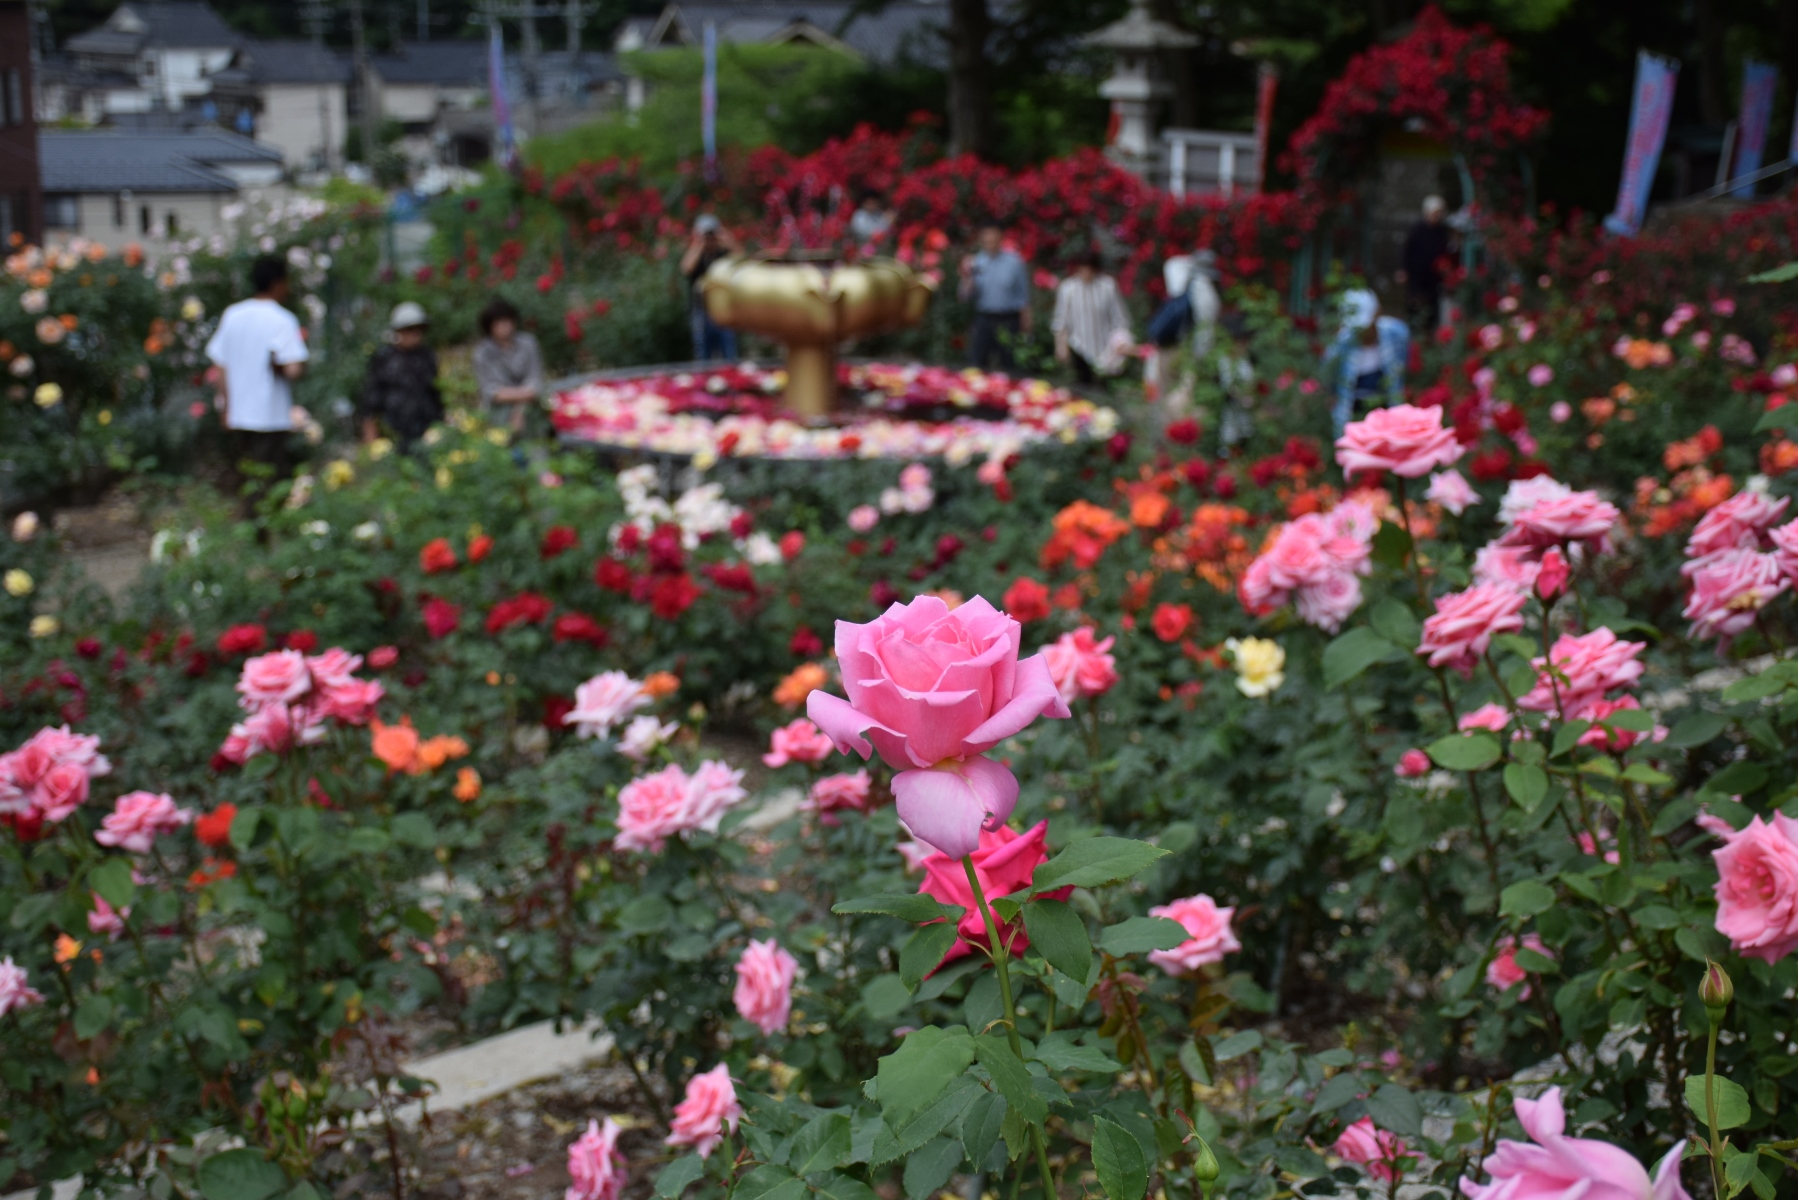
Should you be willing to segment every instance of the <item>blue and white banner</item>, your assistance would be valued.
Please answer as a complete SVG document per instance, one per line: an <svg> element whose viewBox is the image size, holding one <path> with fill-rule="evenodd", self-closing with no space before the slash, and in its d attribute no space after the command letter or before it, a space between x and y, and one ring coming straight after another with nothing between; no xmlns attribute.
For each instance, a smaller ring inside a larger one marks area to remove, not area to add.
<svg viewBox="0 0 1798 1200"><path fill-rule="evenodd" d="M1649 195L1664 145L1677 81L1678 62L1639 50L1625 155L1615 210L1605 220L1605 227L1618 235L1633 236L1640 231Z"/></svg>
<svg viewBox="0 0 1798 1200"><path fill-rule="evenodd" d="M717 150L716 139L717 95L717 36L715 22L707 21L704 26L704 62L702 84L702 138L704 158L708 174L715 171Z"/></svg>
<svg viewBox="0 0 1798 1200"><path fill-rule="evenodd" d="M491 109L495 124L494 159L507 170L513 169L517 162L517 145L505 80L503 34L496 19L490 26L488 65Z"/></svg>
<svg viewBox="0 0 1798 1200"><path fill-rule="evenodd" d="M1756 173L1762 165L1778 76L1777 68L1770 64L1748 60L1744 64L1744 70L1741 106L1737 125L1736 152L1729 176L1734 179L1743 179ZM1754 192L1754 183L1741 183L1732 193L1737 199L1752 199Z"/></svg>

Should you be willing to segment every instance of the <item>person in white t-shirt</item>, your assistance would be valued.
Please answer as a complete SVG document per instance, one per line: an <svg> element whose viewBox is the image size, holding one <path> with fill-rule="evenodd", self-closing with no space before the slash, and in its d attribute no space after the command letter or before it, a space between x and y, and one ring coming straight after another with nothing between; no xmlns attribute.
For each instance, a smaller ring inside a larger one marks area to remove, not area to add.
<svg viewBox="0 0 1798 1200"><path fill-rule="evenodd" d="M206 348L206 356L218 369L217 392L230 434L234 469L245 459L270 467L277 479L288 473L288 443L294 426L292 383L303 375L309 354L297 317L283 304L290 292L286 260L273 255L257 258L251 269L252 298L228 306Z"/></svg>

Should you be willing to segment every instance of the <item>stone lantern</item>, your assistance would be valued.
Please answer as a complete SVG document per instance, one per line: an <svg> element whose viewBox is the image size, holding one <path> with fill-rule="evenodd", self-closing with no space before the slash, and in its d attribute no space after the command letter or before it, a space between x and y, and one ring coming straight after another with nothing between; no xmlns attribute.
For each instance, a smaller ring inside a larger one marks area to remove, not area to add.
<svg viewBox="0 0 1798 1200"><path fill-rule="evenodd" d="M1151 177L1156 173L1160 157L1155 120L1157 109L1174 92L1159 64L1162 51L1192 48L1200 39L1150 14L1145 0L1134 0L1126 17L1084 37L1087 44L1113 50L1115 57L1113 72L1099 87L1100 95L1113 102L1118 116L1118 127L1108 153L1116 162L1140 176Z"/></svg>

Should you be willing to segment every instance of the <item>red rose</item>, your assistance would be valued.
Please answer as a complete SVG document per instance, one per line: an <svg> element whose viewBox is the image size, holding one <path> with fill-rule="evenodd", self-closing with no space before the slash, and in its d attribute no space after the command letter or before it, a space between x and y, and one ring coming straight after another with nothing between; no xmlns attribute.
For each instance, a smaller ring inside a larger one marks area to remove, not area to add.
<svg viewBox="0 0 1798 1200"><path fill-rule="evenodd" d="M797 657L808 659L822 654L824 647L822 641L815 632L806 626L800 626L791 637L789 644L789 651Z"/></svg>
<svg viewBox="0 0 1798 1200"><path fill-rule="evenodd" d="M79 656L86 659L97 659L103 651L102 643L98 639L90 638L82 638L77 641L75 649Z"/></svg>
<svg viewBox="0 0 1798 1200"><path fill-rule="evenodd" d="M803 550L805 546L805 536L802 531L792 530L782 535L779 541L779 548L784 560L790 562L796 558Z"/></svg>
<svg viewBox="0 0 1798 1200"><path fill-rule="evenodd" d="M1170 423L1166 428L1165 433L1169 440L1179 445L1190 445L1196 443L1201 434L1201 428L1197 420L1187 417Z"/></svg>
<svg viewBox="0 0 1798 1200"><path fill-rule="evenodd" d="M267 631L261 624L243 624L231 627L218 637L217 648L222 655L245 655L259 653L267 646Z"/></svg>
<svg viewBox="0 0 1798 1200"><path fill-rule="evenodd" d="M667 620L678 618L694 603L700 594L698 587L688 575L682 573L658 576L655 580L650 592L649 601L652 613L659 618Z"/></svg>
<svg viewBox="0 0 1798 1200"><path fill-rule="evenodd" d="M609 556L603 556L596 563L594 577L596 585L602 589L620 594L628 594L633 588L633 575L629 568L617 560Z"/></svg>
<svg viewBox="0 0 1798 1200"><path fill-rule="evenodd" d="M203 845L215 848L222 847L228 844L231 827L237 813L237 807L230 803L222 803L209 814L198 819L195 823L196 836Z"/></svg>
<svg viewBox="0 0 1798 1200"><path fill-rule="evenodd" d="M559 730L563 728L563 722L566 715L574 709L574 703L570 698L558 695L544 696L542 703L543 725L552 730Z"/></svg>
<svg viewBox="0 0 1798 1200"><path fill-rule="evenodd" d="M683 571L685 560L680 527L670 524L664 524L656 527L647 540L647 551L650 569L655 572L672 573Z"/></svg>
<svg viewBox="0 0 1798 1200"><path fill-rule="evenodd" d="M286 635L282 640L282 648L308 653L316 649L318 644L318 636L310 630L298 630Z"/></svg>
<svg viewBox="0 0 1798 1200"><path fill-rule="evenodd" d="M552 628L552 639L557 642L585 642L602 649L610 639L607 630L591 617L577 612L569 612L558 616Z"/></svg>
<svg viewBox="0 0 1798 1200"><path fill-rule="evenodd" d="M400 654L396 647L388 645L374 648L367 654L367 662L369 667L376 670L385 669L392 666L397 660Z"/></svg>
<svg viewBox="0 0 1798 1200"><path fill-rule="evenodd" d="M1165 642L1175 642L1185 635L1194 625L1193 610L1186 604L1161 603L1157 606L1151 618L1151 627L1156 636Z"/></svg>
<svg viewBox="0 0 1798 1200"><path fill-rule="evenodd" d="M1112 436L1106 444L1106 452L1114 462L1120 462L1127 456L1133 439L1129 433L1121 432Z"/></svg>
<svg viewBox="0 0 1798 1200"><path fill-rule="evenodd" d="M1044 584L1028 577L1020 577L1007 590L1002 599L1002 609L1015 620L1026 623L1043 619L1050 615L1049 590Z"/></svg>
<svg viewBox="0 0 1798 1200"><path fill-rule="evenodd" d="M704 571L714 584L723 589L737 591L753 597L757 593L757 588L753 572L747 564L713 564L706 567Z"/></svg>
<svg viewBox="0 0 1798 1200"><path fill-rule="evenodd" d="M578 532L574 528L563 525L556 525L549 528L543 536L540 547L540 557L546 560L555 558L578 544L579 538Z"/></svg>
<svg viewBox="0 0 1798 1200"><path fill-rule="evenodd" d="M469 543L467 554L468 561L472 564L481 562L489 555L493 544L493 537L483 534L475 537Z"/></svg>
<svg viewBox="0 0 1798 1200"><path fill-rule="evenodd" d="M619 553L627 555L634 554L641 548L643 537L640 529L634 525L625 525L619 530L616 541Z"/></svg>
<svg viewBox="0 0 1798 1200"><path fill-rule="evenodd" d="M731 519L729 529L732 537L739 540L747 538L754 528L753 518L746 512L739 511Z"/></svg>
<svg viewBox="0 0 1798 1200"><path fill-rule="evenodd" d="M553 607L548 599L537 593L523 592L516 596L496 603L489 611L485 624L488 634L496 635L516 625L538 623L547 619Z"/></svg>
<svg viewBox="0 0 1798 1200"><path fill-rule="evenodd" d="M427 600L423 609L423 619L429 635L432 639L443 639L458 628L461 615L460 607L442 599L433 597Z"/></svg>
<svg viewBox="0 0 1798 1200"><path fill-rule="evenodd" d="M420 569L427 574L434 574L453 569L458 565L458 561L447 540L441 537L432 540L422 547L419 554Z"/></svg>

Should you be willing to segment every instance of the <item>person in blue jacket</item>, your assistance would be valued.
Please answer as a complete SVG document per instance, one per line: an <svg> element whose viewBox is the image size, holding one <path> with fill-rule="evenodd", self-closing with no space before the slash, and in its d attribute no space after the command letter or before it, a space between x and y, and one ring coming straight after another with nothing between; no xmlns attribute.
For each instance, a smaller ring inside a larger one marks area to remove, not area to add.
<svg viewBox="0 0 1798 1200"><path fill-rule="evenodd" d="M1410 330L1403 320L1381 314L1379 298L1370 289L1352 289L1341 296L1342 327L1324 356L1323 375L1336 391L1331 415L1336 436L1341 436L1346 424L1369 409L1403 401L1404 378L1409 356Z"/></svg>

